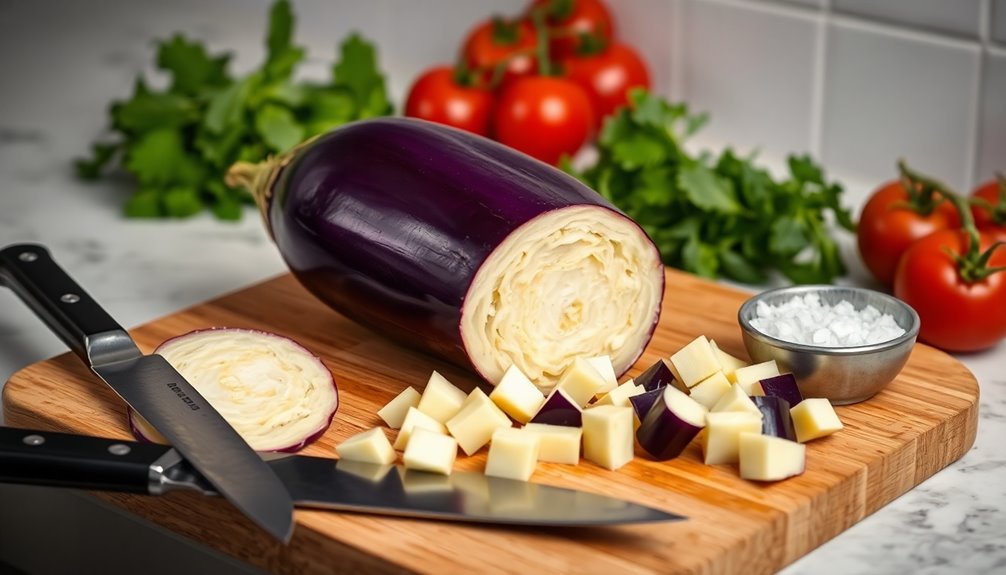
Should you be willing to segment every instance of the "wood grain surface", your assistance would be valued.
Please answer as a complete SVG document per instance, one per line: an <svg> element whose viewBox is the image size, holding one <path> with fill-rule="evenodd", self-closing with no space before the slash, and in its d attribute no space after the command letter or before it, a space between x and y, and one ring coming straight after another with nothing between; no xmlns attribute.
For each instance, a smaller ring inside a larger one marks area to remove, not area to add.
<svg viewBox="0 0 1006 575"><path fill-rule="evenodd" d="M979 390L973 375L959 362L942 352L919 343L901 374L884 391L864 403L836 408L846 429L808 444L806 473L782 482L763 484L741 480L734 465L704 466L697 441L678 459L652 462L639 448L631 464L612 472L584 460L577 466L540 463L532 481L618 496L688 516L690 520L674 523L586 529L515 529L298 509L293 540L287 547L273 541L222 499L174 493L164 497L94 494L129 511L249 563L276 573L518 573L771 573L796 560L962 456L975 441ZM334 446L347 436L382 423L375 412L409 384L421 391L433 368L467 391L477 384L475 377L445 362L399 347L323 306L288 275L283 275L130 330L145 352L166 339L193 329L224 326L263 329L292 337L322 357L337 379L342 403L331 429L303 453L334 457ZM3 391L7 425L128 439L124 404L69 352L16 372ZM725 351L747 359L735 316L747 293L669 269L661 322L647 350L628 375L634 375L702 334L715 340ZM470 458L460 454L455 469L482 470L486 448Z"/></svg>

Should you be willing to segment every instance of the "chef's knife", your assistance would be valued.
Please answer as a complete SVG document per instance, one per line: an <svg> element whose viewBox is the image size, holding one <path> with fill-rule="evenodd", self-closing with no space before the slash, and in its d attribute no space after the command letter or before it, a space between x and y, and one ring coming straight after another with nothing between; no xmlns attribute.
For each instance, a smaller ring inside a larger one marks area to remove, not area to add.
<svg viewBox="0 0 1006 575"><path fill-rule="evenodd" d="M297 506L432 519L528 526L591 526L679 520L685 517L608 496L468 472L456 471L448 476L385 465L289 454L275 456L267 462L288 488ZM213 488L170 446L67 434L0 427L0 482L151 494L161 494L174 490L193 490L213 495Z"/></svg>
<svg viewBox="0 0 1006 575"><path fill-rule="evenodd" d="M133 409L157 429L218 492L269 533L285 542L289 541L293 527L293 502L282 482L223 417L160 355L143 355L125 330L119 325L54 261L46 248L40 245L22 244L8 246L0 251L0 284L10 288L106 383Z"/></svg>

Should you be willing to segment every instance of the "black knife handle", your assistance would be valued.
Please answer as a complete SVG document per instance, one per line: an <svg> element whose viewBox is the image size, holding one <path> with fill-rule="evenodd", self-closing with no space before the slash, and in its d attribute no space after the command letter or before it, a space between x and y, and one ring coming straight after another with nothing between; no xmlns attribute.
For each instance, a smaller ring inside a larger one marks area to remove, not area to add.
<svg viewBox="0 0 1006 575"><path fill-rule="evenodd" d="M138 493L147 494L151 486L150 466L170 450L170 446L7 427L0 427L0 483L14 483L32 485Z"/></svg>
<svg viewBox="0 0 1006 575"><path fill-rule="evenodd" d="M58 265L44 246L36 244L13 244L0 250L0 283L12 289L63 342L90 365L95 364L94 350L120 355L140 355L123 328L65 271ZM107 343L96 346L96 341L103 338Z"/></svg>

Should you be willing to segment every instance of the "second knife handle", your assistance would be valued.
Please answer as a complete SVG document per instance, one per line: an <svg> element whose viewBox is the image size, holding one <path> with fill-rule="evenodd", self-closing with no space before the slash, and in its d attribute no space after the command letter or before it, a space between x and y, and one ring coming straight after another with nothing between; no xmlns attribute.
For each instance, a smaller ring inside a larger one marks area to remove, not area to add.
<svg viewBox="0 0 1006 575"><path fill-rule="evenodd" d="M123 359L141 354L124 329L65 271L58 265L44 246L33 244L14 244L0 250L0 283L8 287L34 311L37 316L75 352L91 366L103 359Z"/></svg>
<svg viewBox="0 0 1006 575"><path fill-rule="evenodd" d="M5 483L139 493L149 494L151 485L150 467L170 450L169 446L6 427L0 427L0 483Z"/></svg>

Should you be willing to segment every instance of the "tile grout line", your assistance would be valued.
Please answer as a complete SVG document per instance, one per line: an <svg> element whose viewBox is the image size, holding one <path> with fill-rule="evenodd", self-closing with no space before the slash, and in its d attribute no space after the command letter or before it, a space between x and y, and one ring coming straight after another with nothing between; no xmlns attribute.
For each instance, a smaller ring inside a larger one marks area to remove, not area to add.
<svg viewBox="0 0 1006 575"><path fill-rule="evenodd" d="M823 163L824 143L824 110L827 103L826 88L827 76L827 49L830 32L830 0L825 0L817 24L819 29L815 42L815 57L812 84L812 93L811 114L809 132L811 154Z"/></svg>
<svg viewBox="0 0 1006 575"><path fill-rule="evenodd" d="M966 176L964 193L974 188L981 179L980 168L981 154L979 153L980 143L984 135L984 131L981 120L981 116L984 105L984 93L986 62L989 52L988 46L991 42L991 22L992 0L982 0L979 16L979 39L980 43L976 79L973 86L974 90L969 130L971 138L969 139L967 149L969 170Z"/></svg>

